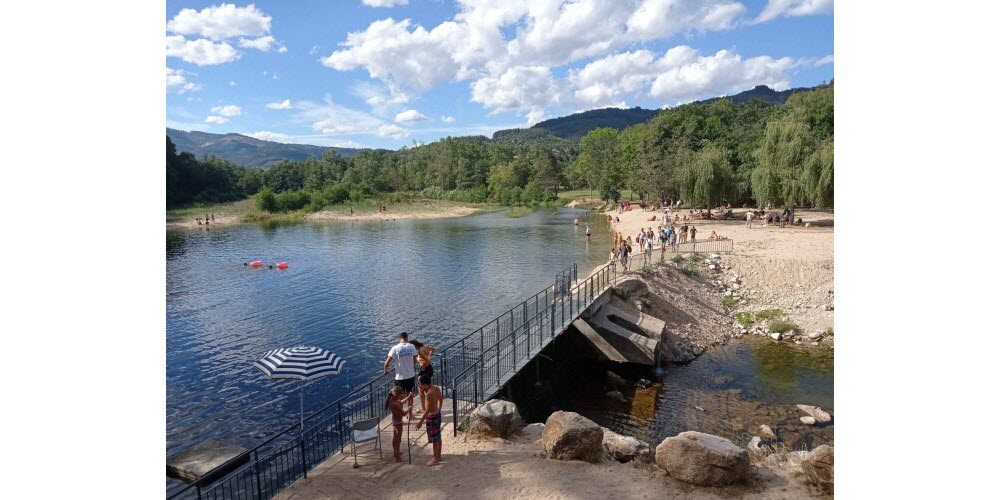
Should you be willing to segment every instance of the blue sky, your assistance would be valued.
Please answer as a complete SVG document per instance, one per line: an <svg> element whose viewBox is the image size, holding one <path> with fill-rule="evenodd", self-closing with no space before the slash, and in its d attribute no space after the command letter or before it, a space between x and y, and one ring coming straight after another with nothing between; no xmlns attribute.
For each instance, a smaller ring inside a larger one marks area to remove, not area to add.
<svg viewBox="0 0 1000 500"><path fill-rule="evenodd" d="M778 89L814 85L833 78L833 0L461 0L359 0L234 3L166 1L167 127L218 133L238 132L263 139L328 146L397 148L450 136L490 134L499 129L530 126L540 120L607 106L658 108L741 91L762 83Z"/></svg>

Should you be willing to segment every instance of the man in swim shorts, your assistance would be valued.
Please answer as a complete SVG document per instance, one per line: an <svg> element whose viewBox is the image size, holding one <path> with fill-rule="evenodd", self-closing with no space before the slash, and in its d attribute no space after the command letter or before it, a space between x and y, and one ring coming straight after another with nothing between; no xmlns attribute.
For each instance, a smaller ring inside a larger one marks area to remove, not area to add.
<svg viewBox="0 0 1000 500"><path fill-rule="evenodd" d="M391 364L395 366L395 386L399 386L405 391L409 409L412 410L415 375L415 363L417 356L417 348L408 342L408 332L402 332L399 336L399 342L390 349L388 356L384 364L384 373L388 373Z"/></svg>
<svg viewBox="0 0 1000 500"><path fill-rule="evenodd" d="M427 434L428 442L432 444L433 450L433 458L426 464L430 466L439 464L441 461L442 444L441 439L441 427L442 419L441 412L443 400L440 387L432 384L430 375L422 375L419 380L420 384L424 391L426 398L427 409L416 426L416 429L420 429L423 423L427 421Z"/></svg>

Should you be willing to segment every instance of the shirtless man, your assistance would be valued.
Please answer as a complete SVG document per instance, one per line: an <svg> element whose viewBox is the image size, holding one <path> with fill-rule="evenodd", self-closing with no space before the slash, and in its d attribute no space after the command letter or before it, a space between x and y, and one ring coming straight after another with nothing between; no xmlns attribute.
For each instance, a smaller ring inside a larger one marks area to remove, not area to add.
<svg viewBox="0 0 1000 500"><path fill-rule="evenodd" d="M427 434L428 442L432 444L433 448L433 458L427 462L428 466L438 465L441 461L441 451L442 447L441 436L441 427L442 419L441 412L443 400L440 387L432 384L430 375L422 375L419 379L420 384L425 393L426 398L426 411L416 426L416 429L420 429L425 420L427 421Z"/></svg>

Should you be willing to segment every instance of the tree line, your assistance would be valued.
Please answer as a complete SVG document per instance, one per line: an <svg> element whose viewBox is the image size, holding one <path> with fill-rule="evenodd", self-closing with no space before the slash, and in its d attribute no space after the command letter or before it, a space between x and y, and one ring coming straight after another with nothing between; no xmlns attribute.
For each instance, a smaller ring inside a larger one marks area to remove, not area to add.
<svg viewBox="0 0 1000 500"><path fill-rule="evenodd" d="M259 207L266 211L317 210L324 206L373 198L392 201L407 196L515 206L552 202L563 188L590 188L606 201L617 201L626 188L653 202L682 198L691 205L716 206L724 202L833 207L833 83L792 95L784 105L770 105L758 101L737 105L726 99L680 106L662 111L649 121L622 129L600 128L589 131L575 146L515 142L478 136L447 138L433 143L394 151L362 150L355 157L344 158L332 151L301 161L283 161L264 170L247 168L210 156L199 160L189 153L179 153L167 137L167 206L223 202L255 196Z"/></svg>

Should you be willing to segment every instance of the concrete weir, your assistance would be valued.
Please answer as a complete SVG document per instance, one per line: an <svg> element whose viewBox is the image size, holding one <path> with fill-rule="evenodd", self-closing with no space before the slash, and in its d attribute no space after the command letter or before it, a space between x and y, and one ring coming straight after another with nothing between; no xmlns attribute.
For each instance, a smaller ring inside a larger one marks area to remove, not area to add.
<svg viewBox="0 0 1000 500"><path fill-rule="evenodd" d="M631 307L611 297L612 291L609 289L585 311L581 317L573 322L573 326L601 357L613 362L649 365L656 364L660 342L666 324L662 320L632 309Z"/></svg>

